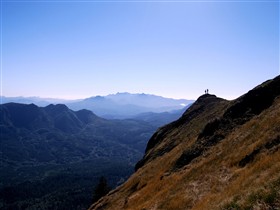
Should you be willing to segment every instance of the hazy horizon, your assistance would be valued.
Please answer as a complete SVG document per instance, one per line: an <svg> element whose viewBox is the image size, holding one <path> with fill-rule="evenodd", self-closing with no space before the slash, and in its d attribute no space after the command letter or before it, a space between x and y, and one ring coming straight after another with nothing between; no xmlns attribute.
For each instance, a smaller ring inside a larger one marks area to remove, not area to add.
<svg viewBox="0 0 280 210"><path fill-rule="evenodd" d="M194 100L196 99L188 98L175 98L167 97L160 95L153 94L147 93L140 93L120 92L115 92L117 93L112 93L105 95L95 95L87 96L80 98L57 98L49 97L33 96L8 96L4 95L0 96L0 97L15 98L19 97L28 98L32 98L49 99L66 100L81 100L93 97L100 97L98 96L104 97L112 95L123 94L142 95L141 94L156 96L166 98L174 99L178 100L183 99L190 100Z"/></svg>
<svg viewBox="0 0 280 210"><path fill-rule="evenodd" d="M103 96L119 92L140 93L152 94L175 99L195 99L204 93L204 89L209 89L209 93L227 99L234 99L242 95L259 84L280 74L279 65L279 1L196 1L73 1L4 1L1 4L1 96L14 97L20 96L27 97L38 96L42 98L81 99L99 95Z"/></svg>

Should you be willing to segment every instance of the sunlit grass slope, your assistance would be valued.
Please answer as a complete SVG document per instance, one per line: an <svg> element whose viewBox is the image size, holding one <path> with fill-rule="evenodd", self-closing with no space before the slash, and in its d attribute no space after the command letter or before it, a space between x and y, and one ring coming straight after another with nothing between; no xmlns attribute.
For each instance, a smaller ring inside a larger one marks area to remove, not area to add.
<svg viewBox="0 0 280 210"><path fill-rule="evenodd" d="M203 95L189 108L179 120L159 129L153 136L148 143L145 156L136 166L136 172L122 185L92 205L90 209L131 209L135 210L162 209L198 209L280 209L280 203L280 75L272 80L267 81L233 101L227 101L212 95Z"/></svg>

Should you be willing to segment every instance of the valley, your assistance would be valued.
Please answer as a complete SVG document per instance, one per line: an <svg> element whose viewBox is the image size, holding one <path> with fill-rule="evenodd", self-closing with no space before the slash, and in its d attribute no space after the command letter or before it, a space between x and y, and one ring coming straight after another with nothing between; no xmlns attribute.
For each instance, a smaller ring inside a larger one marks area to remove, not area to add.
<svg viewBox="0 0 280 210"><path fill-rule="evenodd" d="M0 184L0 205L2 209L62 209L66 208L75 209L87 209L92 201L94 188L101 177L105 177L112 188L121 184L132 174L135 164L143 155L147 142L157 128L180 117L184 110L160 113L146 113L140 114L130 119L104 119L85 109L74 111L62 104L50 104L44 107L40 107L34 104L11 103L0 104L1 151Z"/></svg>

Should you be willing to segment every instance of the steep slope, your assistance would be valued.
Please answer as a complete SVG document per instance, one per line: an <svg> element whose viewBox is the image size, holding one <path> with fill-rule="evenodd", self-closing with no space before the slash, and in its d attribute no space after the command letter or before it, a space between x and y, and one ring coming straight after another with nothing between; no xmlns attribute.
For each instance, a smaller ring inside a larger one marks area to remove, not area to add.
<svg viewBox="0 0 280 210"><path fill-rule="evenodd" d="M128 181L92 205L90 209L228 209L280 209L280 110L280 76L279 76L260 85L234 101L227 101L208 94L200 97L184 114L180 119L159 129L152 137L147 146L145 156L136 166L136 172L130 177Z"/></svg>

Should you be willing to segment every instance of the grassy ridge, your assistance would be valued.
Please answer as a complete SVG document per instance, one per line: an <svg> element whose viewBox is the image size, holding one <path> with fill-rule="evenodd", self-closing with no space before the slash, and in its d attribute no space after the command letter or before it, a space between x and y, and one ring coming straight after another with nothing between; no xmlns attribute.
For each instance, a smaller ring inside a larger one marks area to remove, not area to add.
<svg viewBox="0 0 280 210"><path fill-rule="evenodd" d="M138 166L136 172L119 188L92 205L90 209L170 209L195 209L199 210L204 209L280 209L279 181L280 165L280 76L266 82L233 101L220 100L210 95L205 95L199 98L185 113L179 120L158 130L149 143L144 157Z"/></svg>

